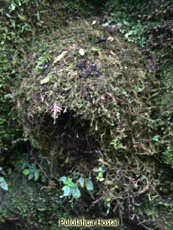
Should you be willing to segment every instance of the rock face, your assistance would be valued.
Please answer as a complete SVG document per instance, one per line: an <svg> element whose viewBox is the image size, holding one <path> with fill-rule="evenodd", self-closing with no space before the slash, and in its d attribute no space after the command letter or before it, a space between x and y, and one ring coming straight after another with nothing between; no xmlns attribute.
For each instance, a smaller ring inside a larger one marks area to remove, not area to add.
<svg viewBox="0 0 173 230"><path fill-rule="evenodd" d="M106 205L107 211L111 210L117 216L124 217L128 215L134 215L139 222L145 220L145 212L142 216L138 202L143 203L152 197L157 197L156 189L157 181L154 176L156 165L152 159L146 157L155 154L155 149L152 139L154 135L152 129L153 122L150 117L151 95L154 91L156 86L154 73L150 69L149 60L145 60L137 47L122 40L117 31L110 33L97 22L90 20L71 22L66 26L50 34L41 35L39 40L35 41L30 53L26 58L25 66L20 70L23 76L20 86L15 95L18 111L22 121L25 132L35 146L42 150L46 150L49 157L53 176L61 175L60 171L71 172L78 172L91 177L95 185L96 197L96 202ZM90 202L83 202L83 209L92 205L93 196ZM97 175L100 169L102 173L101 178ZM56 170L57 164L62 170ZM126 206L128 211L123 211ZM148 198L147 193L152 196Z"/></svg>

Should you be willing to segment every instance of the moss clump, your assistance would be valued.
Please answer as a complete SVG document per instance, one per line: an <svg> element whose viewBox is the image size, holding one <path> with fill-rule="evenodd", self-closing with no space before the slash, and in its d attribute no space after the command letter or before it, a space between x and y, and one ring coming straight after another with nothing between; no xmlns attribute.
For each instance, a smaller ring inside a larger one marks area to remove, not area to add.
<svg viewBox="0 0 173 230"><path fill-rule="evenodd" d="M153 221L157 222L157 215L151 220L147 214L140 214L143 207L139 204L145 201L150 203L150 199L160 199L157 191L159 184L156 174L158 167L157 161L152 157L156 152L154 138L155 134L154 129L155 122L151 119L152 111L152 96L157 87L157 82L149 60L146 60L136 46L123 41L114 28L110 30L106 27L102 27L100 22L95 17L94 19L69 21L67 25L49 34L40 35L39 39L33 42L30 53L26 58L25 66L21 67L22 80L15 94L18 111L24 127L25 132L35 146L47 152L51 169L50 177L52 178L76 172L91 176L95 186L94 198L107 212L124 219L128 217L142 224L144 221L146 226L151 226ZM77 212L83 211L90 208L93 198L86 202L85 193L78 204ZM102 168L102 181L98 176L95 168ZM57 164L61 169L57 170Z"/></svg>
<svg viewBox="0 0 173 230"><path fill-rule="evenodd" d="M135 154L152 155L155 153L154 148L151 141L152 131L150 115L150 96L155 84L154 73L150 72L150 67L142 63L143 58L137 47L125 43L117 34L111 35L104 31L103 27L96 25L91 25L93 21L75 22L70 22L68 26L52 33L50 36L45 35L40 38L31 49L31 54L27 63L25 71L26 75L20 85L20 94L17 99L19 112L24 119L25 127L29 127L28 131L36 142L41 147L44 142L43 138L48 135L39 135L50 127L53 135L49 132L48 138L52 140L55 136L54 129L58 123L58 118L64 114L68 113L79 120L87 120L90 124L89 133L98 136L97 140L101 141L101 139L98 134L102 133L102 140L106 137L110 137L108 145L111 141L116 151L130 151ZM111 135L106 135L109 130ZM49 119L50 123L46 120Z"/></svg>

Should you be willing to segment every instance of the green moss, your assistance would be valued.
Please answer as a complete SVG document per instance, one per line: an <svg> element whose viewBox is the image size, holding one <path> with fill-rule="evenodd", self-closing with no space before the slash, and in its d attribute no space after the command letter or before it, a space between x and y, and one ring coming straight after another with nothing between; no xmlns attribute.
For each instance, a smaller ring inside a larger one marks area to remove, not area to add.
<svg viewBox="0 0 173 230"><path fill-rule="evenodd" d="M33 134L35 140L40 137L39 132L44 132L42 125L45 121L47 114L53 119L56 124L56 119L66 111L73 113L81 119L90 121L90 133L105 133L107 129L111 129L112 134L110 142L115 142L114 146L116 150L121 149L128 149L132 147L134 153L151 155L154 154L153 147L149 146L149 141L148 136L152 135L152 129L147 125L150 120L150 110L148 106L150 102L150 89L156 85L154 76L151 72L146 70L144 65L139 60L143 58L136 46L126 44L118 35L113 37L102 28L98 26L92 26L92 21L78 21L71 23L66 27L53 33L48 37L42 36L40 41L31 49L30 63L26 68L31 70L29 76L25 77L21 84L20 89L23 93L18 98L18 106L20 113L27 122L25 128L33 123L28 121L33 118L37 125L33 128L27 130ZM102 37L113 39L113 41L105 41L95 44ZM80 50L84 51L84 56L80 55ZM50 128L57 127L52 125L50 120ZM45 138L46 134L41 136ZM36 143L40 144L38 139ZM62 60L58 61L59 57ZM132 141L135 144L131 145Z"/></svg>
<svg viewBox="0 0 173 230"><path fill-rule="evenodd" d="M49 177L56 181L59 176L70 175L74 172L79 172L91 177L94 184L94 198L88 197L84 191L80 200L75 203L72 209L87 217L86 210L91 210L94 202L98 203L93 213L101 211L105 214L122 217L124 221L132 219L133 223L143 225L152 229L171 229L172 219L171 195L172 190L171 177L166 174L172 166L172 136L171 121L172 111L170 106L171 100L171 71L164 69L167 73L166 84L159 85L155 77L155 58L145 59L136 46L123 41L116 27L101 27L102 21L95 17L88 19L76 20L78 15L88 15L86 1L60 1L50 6L47 1L39 2L39 8L35 6L36 2L26 6L30 2L24 1L21 8L17 6L15 11L8 18L6 12L8 5L0 11L3 15L2 43L12 42L15 47L10 46L12 51L1 57L7 62L3 66L0 83L0 89L3 95L0 99L3 114L0 119L0 130L4 131L0 145L0 152L9 151L12 140L16 138L16 124L17 116L12 115L12 119L8 122L5 118L12 106L11 101L13 95L26 135L35 147L45 150L50 169ZM43 192L32 183L25 183L21 188L21 178L14 174L12 181L8 180L10 192L2 195L1 220L6 222L16 218L21 228L58 229L57 220L68 209L68 205L62 209L64 203L59 200L56 187L52 189L49 195ZM140 37L143 33L141 24L137 27L133 28L134 42L144 44ZM11 81L15 74L15 80L20 74L22 79L15 92L11 95ZM98 175L92 169L102 167L102 182L97 179ZM158 163L158 152L161 152L161 160L169 166ZM16 46L22 58L15 53ZM50 29L60 29L50 33ZM158 95L163 95L162 99L157 99ZM9 66L13 61L13 69ZM162 52L156 57L161 58ZM120 1L113 1L116 5ZM40 35L35 37L39 30ZM29 46L29 52L25 45ZM6 29L10 29L9 34ZM46 219L49 214L50 218Z"/></svg>
<svg viewBox="0 0 173 230"><path fill-rule="evenodd" d="M126 217L125 207L138 220L139 214L134 214L140 195L144 200L144 194L148 192L152 198L157 194L156 189L159 183L155 178L157 161L151 157L146 157L156 154L155 143L152 138L156 135L154 128L154 121L150 117L152 113L151 104L152 95L156 90L158 85L153 71L149 68L150 60L145 59L136 46L123 41L119 34L111 34L106 28L101 26L99 21L93 23L94 19L87 20L77 20L48 35L40 35L39 39L35 41L30 53L26 58L25 64L21 71L23 78L19 86L20 94L16 91L15 96L19 112L26 134L37 147L47 151L52 171L51 176L55 177L62 176L63 169L67 173L77 171L86 175L89 171L95 186L95 193L101 204L109 213L109 205L114 213L119 211L119 217ZM96 174L93 170L96 166L104 168L102 182L97 181ZM145 215L140 221L149 221ZM78 208L82 213L83 208L79 204ZM87 202L86 207L90 207L90 202ZM84 193L81 200L86 199ZM57 164L62 170L57 169ZM146 155L145 157L139 155Z"/></svg>

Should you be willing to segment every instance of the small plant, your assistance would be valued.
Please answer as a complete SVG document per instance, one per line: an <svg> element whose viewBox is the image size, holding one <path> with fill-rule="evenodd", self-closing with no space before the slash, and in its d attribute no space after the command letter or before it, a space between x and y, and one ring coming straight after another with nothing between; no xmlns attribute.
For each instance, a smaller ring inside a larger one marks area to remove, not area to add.
<svg viewBox="0 0 173 230"><path fill-rule="evenodd" d="M40 175L40 169L37 168L36 164L32 163L34 164L29 165L31 164L28 164L28 168L24 169L23 172L24 175L28 176L28 180L30 180L34 179L36 181L39 179Z"/></svg>
<svg viewBox="0 0 173 230"><path fill-rule="evenodd" d="M153 137L152 140L156 142L159 142L159 136L157 135Z"/></svg>
<svg viewBox="0 0 173 230"><path fill-rule="evenodd" d="M60 196L60 198L66 197L69 196L69 197L71 196L76 199L80 198L81 196L80 188L86 188L89 193L90 193L94 190L92 180L88 178L84 178L82 174L76 173L74 174L73 175L73 179L76 179L76 182L73 182L71 177L62 176L59 180L61 182L63 182L64 186L62 187L63 195ZM78 177L78 179L75 178Z"/></svg>
<svg viewBox="0 0 173 230"><path fill-rule="evenodd" d="M104 169L101 167L97 168L94 168L93 171L99 174L97 175L96 179L101 182L105 180L104 179L103 175Z"/></svg>

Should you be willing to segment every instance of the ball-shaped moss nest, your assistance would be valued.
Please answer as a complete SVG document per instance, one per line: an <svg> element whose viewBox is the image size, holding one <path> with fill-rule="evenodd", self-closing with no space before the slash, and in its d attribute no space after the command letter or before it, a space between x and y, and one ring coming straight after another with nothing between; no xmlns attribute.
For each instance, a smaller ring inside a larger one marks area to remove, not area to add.
<svg viewBox="0 0 173 230"><path fill-rule="evenodd" d="M39 40L35 41L30 54L26 58L26 64L23 79L20 86L20 94L17 99L19 114L23 119L23 123L26 131L35 143L41 148L49 148L57 143L56 136L58 132L58 127L64 128L71 121L79 127L95 138L100 147L104 149L105 145L116 152L121 151L133 152L135 154L145 154L150 155L154 153L151 140L152 126L152 121L150 118L150 98L155 82L154 75L151 70L150 62L144 58L138 48L133 44L123 41L115 27L103 27L96 21L88 20L82 21L78 20L70 23L66 26L50 34L41 35ZM76 132L74 135L78 136L81 131Z"/></svg>
<svg viewBox="0 0 173 230"><path fill-rule="evenodd" d="M124 41L115 27L104 27L95 20L76 20L50 34L40 35L39 39L33 42L30 52L26 57L25 64L21 70L22 80L19 87L16 91L16 99L18 111L26 133L34 145L50 154L49 161L55 177L65 175L71 172L78 172L91 177L95 187L95 191L98 191L96 198L98 202L107 202L112 204L114 211L118 208L122 215L124 208L128 206L129 213L136 215L135 211L138 206L138 198L145 203L148 194L154 197L156 193L157 180L154 179L155 165L153 159L139 156L140 155L151 155L155 154L153 123L151 118L152 102L152 95L156 88L155 75L152 70L152 62L144 57L137 46ZM97 174L101 168L101 179ZM88 199L84 204L89 205ZM55 170L58 164L59 169Z"/></svg>

